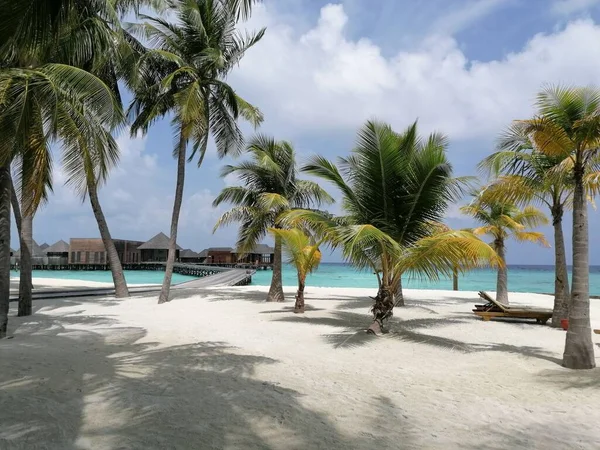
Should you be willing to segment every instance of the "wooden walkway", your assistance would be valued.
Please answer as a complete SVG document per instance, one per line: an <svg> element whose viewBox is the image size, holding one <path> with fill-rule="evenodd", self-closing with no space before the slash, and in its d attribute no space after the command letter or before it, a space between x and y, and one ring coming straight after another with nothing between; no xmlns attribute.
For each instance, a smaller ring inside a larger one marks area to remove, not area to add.
<svg viewBox="0 0 600 450"><path fill-rule="evenodd" d="M172 290L190 290L203 289L213 287L238 286L250 284L254 271L242 269L223 269L211 275L207 275L197 279L182 283L172 285ZM57 298L83 297L96 296L110 296L115 294L114 288L87 288L55 289L34 289L32 296L33 300L39 300ZM134 295L137 294L160 292L162 286L159 285L155 286L133 286L129 287L130 294ZM18 301L18 294L11 294L10 301Z"/></svg>

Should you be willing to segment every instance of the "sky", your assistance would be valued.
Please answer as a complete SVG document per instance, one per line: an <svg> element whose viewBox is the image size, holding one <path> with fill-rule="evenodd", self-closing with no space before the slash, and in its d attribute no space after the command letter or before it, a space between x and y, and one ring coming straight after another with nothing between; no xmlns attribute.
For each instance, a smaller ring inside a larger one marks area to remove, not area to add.
<svg viewBox="0 0 600 450"><path fill-rule="evenodd" d="M457 175L476 175L477 162L493 151L498 135L515 119L531 117L536 93L547 84L600 85L600 0L349 0L334 2L318 0L265 0L243 26L249 29L268 28L263 39L249 52L227 80L241 96L260 108L266 117L259 131L294 143L300 161L317 152L331 159L348 154L352 150L358 128L373 117L388 122L399 131L418 119L421 134L439 130L450 138L448 154ZM145 241L161 231L168 235L175 184L175 162L172 156L173 132L167 119L156 124L146 136L118 135L122 158L99 194L113 238ZM178 243L198 251L211 246L234 246L237 229L231 227L212 233L214 224L227 207L213 208L210 203L224 186L237 183L234 178L220 179L220 168L232 159L219 160L212 148L201 167L188 163ZM90 205L65 186L58 157L53 192L48 204L35 215L33 236L39 244L75 237L99 237ZM509 264L553 264L553 250L532 244L509 243L507 258ZM600 263L600 212L590 207L591 264ZM473 222L460 214L458 205L452 205L447 214L447 223L458 228L473 226ZM565 218L566 250L570 253L570 217ZM324 261L340 261L338 254L324 254ZM18 248L18 239L13 226L12 247ZM243 126L248 138L255 132L250 126ZM546 226L543 230L551 241L552 229Z"/></svg>

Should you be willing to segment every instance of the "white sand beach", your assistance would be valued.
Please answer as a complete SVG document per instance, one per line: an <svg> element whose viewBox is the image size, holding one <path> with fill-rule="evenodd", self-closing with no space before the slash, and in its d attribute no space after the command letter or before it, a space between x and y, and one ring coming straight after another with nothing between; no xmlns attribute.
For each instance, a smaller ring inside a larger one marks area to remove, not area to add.
<svg viewBox="0 0 600 450"><path fill-rule="evenodd" d="M302 316L292 314L293 289L288 287L289 301L282 304L264 303L266 288L251 287L208 290L193 296L182 291L170 304L156 305L156 296L136 297L122 301L106 298L35 301L32 317L16 318L14 303L9 323L11 339L0 341L0 449L410 449L600 449L600 369L573 372L560 366L565 336L564 331L525 322L483 322L470 312L477 293L441 291L406 291L407 307L396 309L390 335L371 337L362 331L369 323L370 290L307 287L307 312ZM512 302L551 307L552 298L544 295L511 294ZM600 329L600 302L592 301L592 325ZM594 335L594 344L600 347L600 335Z"/></svg>

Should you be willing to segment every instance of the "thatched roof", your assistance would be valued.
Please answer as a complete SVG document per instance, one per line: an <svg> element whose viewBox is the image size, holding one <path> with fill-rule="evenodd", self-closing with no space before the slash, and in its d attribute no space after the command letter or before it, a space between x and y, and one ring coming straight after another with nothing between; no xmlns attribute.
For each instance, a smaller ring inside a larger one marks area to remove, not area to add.
<svg viewBox="0 0 600 450"><path fill-rule="evenodd" d="M274 252L274 247L272 247L266 244L257 244L252 250L247 253L254 254L273 254Z"/></svg>
<svg viewBox="0 0 600 450"><path fill-rule="evenodd" d="M161 232L143 244L138 247L139 250L168 250L169 246L169 237L165 235L165 234ZM179 245L175 245L178 250L183 250Z"/></svg>
<svg viewBox="0 0 600 450"><path fill-rule="evenodd" d="M234 250L233 248L229 247L212 247L207 249L209 253L210 252L233 252Z"/></svg>
<svg viewBox="0 0 600 450"><path fill-rule="evenodd" d="M49 246L50 248L50 245L46 243L44 243L40 245L40 247L42 250L46 250Z"/></svg>
<svg viewBox="0 0 600 450"><path fill-rule="evenodd" d="M48 246L44 251L44 253L48 254L49 253L68 253L70 249L70 247L68 243L62 240L59 240L59 241L55 243L51 246Z"/></svg>
<svg viewBox="0 0 600 450"><path fill-rule="evenodd" d="M208 257L209 253L209 250L207 249L205 249L201 251L198 255L199 257L204 258Z"/></svg>
<svg viewBox="0 0 600 450"><path fill-rule="evenodd" d="M34 239L32 242L32 257L37 257L46 255L45 254L45 253L36 242ZM14 256L20 257L20 249L15 252L14 251Z"/></svg>
<svg viewBox="0 0 600 450"><path fill-rule="evenodd" d="M199 258L200 256L200 254L190 249L185 249L180 252L180 258Z"/></svg>

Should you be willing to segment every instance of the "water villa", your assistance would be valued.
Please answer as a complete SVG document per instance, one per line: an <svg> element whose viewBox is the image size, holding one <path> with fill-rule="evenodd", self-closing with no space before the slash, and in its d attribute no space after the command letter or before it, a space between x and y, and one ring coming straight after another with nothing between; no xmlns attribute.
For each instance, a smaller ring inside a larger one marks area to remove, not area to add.
<svg viewBox="0 0 600 450"><path fill-rule="evenodd" d="M62 239L51 245L44 243L41 247L33 240L32 247L32 265L35 270L108 270L108 259L105 247L101 238L71 238L68 243ZM184 264L261 269L271 268L274 257L274 248L265 244L258 244L249 253L241 254L231 247L213 247L196 252L191 249L183 249L177 244L176 262ZM165 233L161 232L147 241L138 241L118 239L113 239L121 264L129 270L147 270L158 263L166 263L168 254L169 238ZM11 250L11 268L19 269L21 256L19 250L15 251Z"/></svg>

